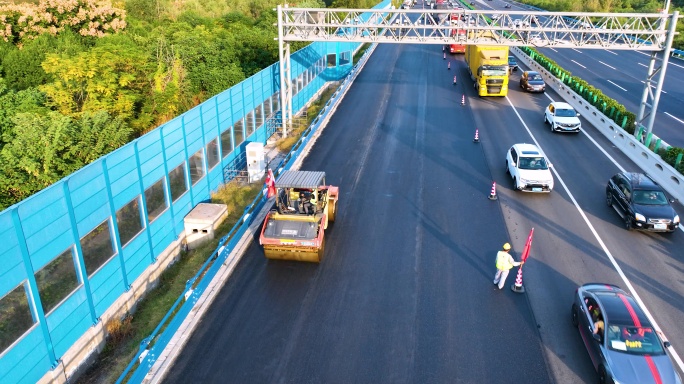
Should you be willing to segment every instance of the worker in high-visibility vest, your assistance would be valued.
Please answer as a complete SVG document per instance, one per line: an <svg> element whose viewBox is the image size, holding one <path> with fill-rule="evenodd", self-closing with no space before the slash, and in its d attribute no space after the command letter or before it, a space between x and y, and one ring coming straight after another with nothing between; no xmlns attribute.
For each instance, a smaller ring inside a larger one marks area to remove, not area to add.
<svg viewBox="0 0 684 384"><path fill-rule="evenodd" d="M498 286L499 289L502 289L504 285L510 270L515 266L519 266L521 262L516 262L513 258L509 253L511 247L509 243L504 243L502 251L498 251L496 259L496 265L497 271L493 283Z"/></svg>

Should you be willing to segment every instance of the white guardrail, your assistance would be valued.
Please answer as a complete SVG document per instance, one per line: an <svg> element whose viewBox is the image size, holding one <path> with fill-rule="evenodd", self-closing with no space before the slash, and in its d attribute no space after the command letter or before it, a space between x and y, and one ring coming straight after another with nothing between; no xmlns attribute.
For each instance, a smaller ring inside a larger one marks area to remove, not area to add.
<svg viewBox="0 0 684 384"><path fill-rule="evenodd" d="M590 123L609 140L614 146L620 150L667 191L675 199L684 202L684 176L677 171L660 157L606 116L600 110L593 106L556 77L518 48L512 47L511 49L521 61L531 69L537 71L543 75L547 85L558 93L570 104Z"/></svg>

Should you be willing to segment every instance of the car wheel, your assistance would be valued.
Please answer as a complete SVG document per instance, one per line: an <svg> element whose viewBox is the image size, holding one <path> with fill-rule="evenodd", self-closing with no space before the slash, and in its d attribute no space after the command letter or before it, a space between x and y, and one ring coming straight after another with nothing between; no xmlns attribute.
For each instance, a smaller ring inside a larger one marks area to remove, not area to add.
<svg viewBox="0 0 684 384"><path fill-rule="evenodd" d="M578 327L579 323L577 306L574 304L573 303L571 310L571 316L572 324L574 327Z"/></svg>
<svg viewBox="0 0 684 384"><path fill-rule="evenodd" d="M632 230L632 221L628 214L626 214L625 221L625 229L629 231Z"/></svg>
<svg viewBox="0 0 684 384"><path fill-rule="evenodd" d="M505 170L506 174L510 174L509 168L509 164L507 160L506 161L506 168Z"/></svg>
<svg viewBox="0 0 684 384"><path fill-rule="evenodd" d="M556 132L554 128L554 126L552 122L550 122L550 129L552 133L555 133Z"/></svg>
<svg viewBox="0 0 684 384"><path fill-rule="evenodd" d="M609 190L607 193L606 191L606 202L607 206L612 207L613 203L612 194Z"/></svg>
<svg viewBox="0 0 684 384"><path fill-rule="evenodd" d="M514 191L517 190L518 190L517 182L516 177L512 177L512 183Z"/></svg>
<svg viewBox="0 0 684 384"><path fill-rule="evenodd" d="M599 377L599 383L602 384L606 384L607 382L607 375L604 367L603 366L599 366L599 371L598 369Z"/></svg>
<svg viewBox="0 0 684 384"><path fill-rule="evenodd" d="M544 123L547 124L549 123L547 117L545 113L544 115Z"/></svg>

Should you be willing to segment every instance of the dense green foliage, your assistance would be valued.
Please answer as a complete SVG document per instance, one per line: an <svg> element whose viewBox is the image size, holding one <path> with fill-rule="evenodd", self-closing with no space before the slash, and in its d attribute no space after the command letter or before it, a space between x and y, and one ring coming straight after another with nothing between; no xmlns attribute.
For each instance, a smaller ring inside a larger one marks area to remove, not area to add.
<svg viewBox="0 0 684 384"><path fill-rule="evenodd" d="M586 0L582 1L572 0L519 0L520 2L550 11L596 12L637 13L656 13L662 11L666 5L666 0ZM679 34L674 38L673 47L680 50L684 50L684 24L679 22L676 29ZM677 9L680 13L684 12L684 0L671 0L669 14Z"/></svg>
<svg viewBox="0 0 684 384"><path fill-rule="evenodd" d="M280 0L183 0L121 0L113 4L92 0L66 0L12 1L4 3L0 0L0 127L0 211L59 180L81 167L260 71L278 60L276 20L275 8ZM295 3L299 7L369 8L377 4L376 0L305 0ZM303 47L306 43L292 44L292 52Z"/></svg>

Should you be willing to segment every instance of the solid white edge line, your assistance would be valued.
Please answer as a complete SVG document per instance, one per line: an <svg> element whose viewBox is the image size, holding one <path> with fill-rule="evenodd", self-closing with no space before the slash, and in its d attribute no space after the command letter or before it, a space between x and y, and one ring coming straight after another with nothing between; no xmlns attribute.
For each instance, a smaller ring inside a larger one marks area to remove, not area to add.
<svg viewBox="0 0 684 384"><path fill-rule="evenodd" d="M653 326L660 335L664 342L668 340L662 330L657 324L655 320L620 267L617 262L608 249L583 211L554 167L551 170L561 184L583 219L615 269L625 284L628 290L642 309ZM505 98L536 145L546 155L529 128L526 124L507 95ZM671 344L668 350L680 369L684 372L684 363ZM582 131L585 135L622 171L625 171L619 164L600 147L596 141L591 138L583 129ZM553 102L553 100L548 94L544 93L545 96Z"/></svg>
<svg viewBox="0 0 684 384"><path fill-rule="evenodd" d="M622 87L610 80L606 80L608 79L605 80L617 87L624 91L628 91L626 89Z"/></svg>
<svg viewBox="0 0 684 384"><path fill-rule="evenodd" d="M581 67L585 69L586 69L586 67L579 63L574 60L571 60L572 62Z"/></svg>

